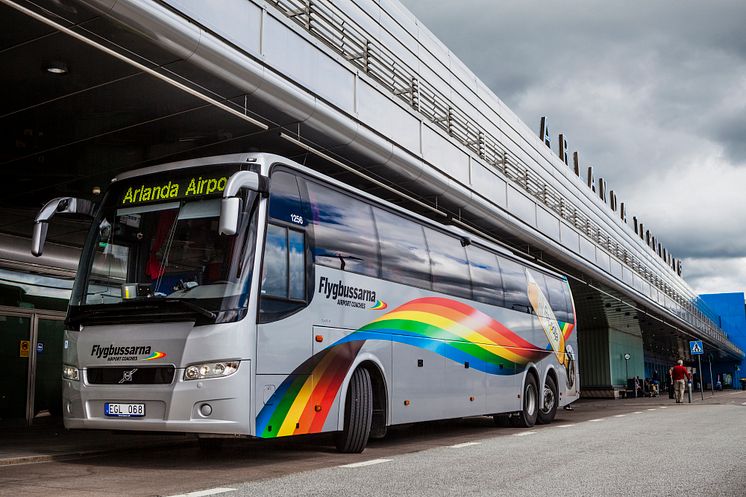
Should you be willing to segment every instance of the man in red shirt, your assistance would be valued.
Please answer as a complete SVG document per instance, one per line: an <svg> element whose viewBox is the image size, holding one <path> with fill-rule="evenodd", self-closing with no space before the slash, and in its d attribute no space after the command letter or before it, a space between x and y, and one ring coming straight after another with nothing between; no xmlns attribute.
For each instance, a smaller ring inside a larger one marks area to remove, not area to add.
<svg viewBox="0 0 746 497"><path fill-rule="evenodd" d="M688 370L683 365L683 360L678 360L676 366L672 368L672 379L674 383L676 403L683 403L683 397L686 386L686 380L690 378Z"/></svg>

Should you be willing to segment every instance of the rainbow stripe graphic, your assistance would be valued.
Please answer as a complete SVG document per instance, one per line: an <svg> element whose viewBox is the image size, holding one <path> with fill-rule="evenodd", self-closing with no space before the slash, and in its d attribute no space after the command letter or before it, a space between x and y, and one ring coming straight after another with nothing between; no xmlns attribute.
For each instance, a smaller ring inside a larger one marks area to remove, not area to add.
<svg viewBox="0 0 746 497"><path fill-rule="evenodd" d="M567 323L559 322L561 328L564 335L564 338L566 342L570 337L572 335L572 331L574 327L573 324Z"/></svg>
<svg viewBox="0 0 746 497"><path fill-rule="evenodd" d="M407 344L436 353L450 360L463 363L469 362L469 367L492 375L510 375L520 373L527 363L540 360L552 353L551 345L540 348L525 340L489 316L466 304L441 297L428 297L414 300L390 311L338 341L306 361L284 380L257 416L257 435L266 438L297 434L315 433L321 431L343 381L362 346L368 340L384 340ZM573 326L567 323L559 323L567 340L572 333Z"/></svg>
<svg viewBox="0 0 746 497"><path fill-rule="evenodd" d="M566 323L561 321L557 321L564 336L565 343L569 339L572 334L572 330L574 329L574 325L570 323ZM551 343L548 343L546 350L552 353L553 349Z"/></svg>
<svg viewBox="0 0 746 497"><path fill-rule="evenodd" d="M369 310L383 310L387 308L388 308L388 304L380 300L376 300L375 304L369 308L371 309Z"/></svg>
<svg viewBox="0 0 746 497"><path fill-rule="evenodd" d="M345 376L365 341L356 341L331 346L307 360L292 374L285 379L266 404L257 417L257 436L267 438L297 434L303 434L320 432ZM299 371L310 371L310 374L295 374Z"/></svg>
<svg viewBox="0 0 746 497"><path fill-rule="evenodd" d="M160 359L167 356L167 353L157 351L152 353L145 359L143 359L148 361L153 360Z"/></svg>

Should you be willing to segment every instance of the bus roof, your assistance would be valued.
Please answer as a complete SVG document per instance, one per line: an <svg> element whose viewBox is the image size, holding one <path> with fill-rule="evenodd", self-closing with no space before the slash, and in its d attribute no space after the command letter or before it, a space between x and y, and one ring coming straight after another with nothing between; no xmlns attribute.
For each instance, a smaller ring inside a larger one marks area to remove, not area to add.
<svg viewBox="0 0 746 497"><path fill-rule="evenodd" d="M114 182L141 176L174 170L196 167L212 165L246 163L257 161L260 156L268 156L271 154L243 153L241 154L230 154L224 155L203 157L155 165L121 173L111 181Z"/></svg>

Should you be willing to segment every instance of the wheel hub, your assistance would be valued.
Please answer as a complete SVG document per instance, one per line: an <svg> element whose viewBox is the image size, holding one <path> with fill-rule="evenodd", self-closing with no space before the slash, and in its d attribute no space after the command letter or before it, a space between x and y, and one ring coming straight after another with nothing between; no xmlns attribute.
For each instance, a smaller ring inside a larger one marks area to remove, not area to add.
<svg viewBox="0 0 746 497"><path fill-rule="evenodd" d="M543 394L543 401L541 410L545 414L549 413L552 409L555 403L555 399L554 392L549 388L545 386Z"/></svg>
<svg viewBox="0 0 746 497"><path fill-rule="evenodd" d="M532 384L528 384L526 390L526 411L529 416L533 415L536 409L536 404L537 402L535 388Z"/></svg>

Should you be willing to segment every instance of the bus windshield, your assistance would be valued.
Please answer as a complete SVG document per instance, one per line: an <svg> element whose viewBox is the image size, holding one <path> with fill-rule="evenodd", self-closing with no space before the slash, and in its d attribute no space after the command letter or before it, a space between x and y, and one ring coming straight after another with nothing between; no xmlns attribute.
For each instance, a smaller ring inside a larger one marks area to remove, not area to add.
<svg viewBox="0 0 746 497"><path fill-rule="evenodd" d="M112 309L118 315L127 307L126 321L138 320L138 314L165 314L163 307L180 310L171 314L196 314L213 322L228 311L234 319L240 318L240 310L246 306L254 241L254 223L249 220L255 210L256 195L251 191L245 198L239 234L235 236L219 235L218 228L221 204L219 198L207 198L121 207L116 194L107 195L88 240L71 300L70 319L92 323L107 320L107 310Z"/></svg>

